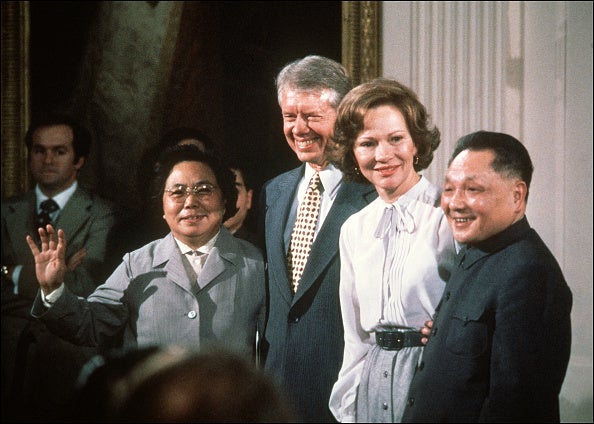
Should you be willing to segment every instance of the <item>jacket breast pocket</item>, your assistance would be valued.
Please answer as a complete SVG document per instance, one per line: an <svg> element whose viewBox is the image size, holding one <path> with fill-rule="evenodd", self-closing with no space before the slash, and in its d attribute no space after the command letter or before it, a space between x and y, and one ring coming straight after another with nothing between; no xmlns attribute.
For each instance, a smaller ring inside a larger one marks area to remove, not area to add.
<svg viewBox="0 0 594 424"><path fill-rule="evenodd" d="M464 357L476 357L485 353L490 343L490 313L481 306L479 307L463 307L459 308L453 312L451 321L448 325L448 330L446 338L446 347L453 354Z"/></svg>

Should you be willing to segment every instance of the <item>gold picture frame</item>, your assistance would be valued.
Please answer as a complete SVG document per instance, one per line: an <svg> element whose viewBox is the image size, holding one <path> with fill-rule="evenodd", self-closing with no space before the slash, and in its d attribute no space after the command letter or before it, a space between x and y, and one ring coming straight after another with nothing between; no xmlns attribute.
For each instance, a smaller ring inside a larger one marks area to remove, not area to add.
<svg viewBox="0 0 594 424"><path fill-rule="evenodd" d="M30 119L29 70L29 2L11 1L1 2L2 36L1 42L2 72L2 98L1 149L2 156L1 173L1 187L2 199L26 191L29 186L27 165L27 153L23 142Z"/></svg>
<svg viewBox="0 0 594 424"><path fill-rule="evenodd" d="M381 52L380 33L381 11L381 1L343 1L342 6L342 62L350 74L355 84L364 82L381 75Z"/></svg>

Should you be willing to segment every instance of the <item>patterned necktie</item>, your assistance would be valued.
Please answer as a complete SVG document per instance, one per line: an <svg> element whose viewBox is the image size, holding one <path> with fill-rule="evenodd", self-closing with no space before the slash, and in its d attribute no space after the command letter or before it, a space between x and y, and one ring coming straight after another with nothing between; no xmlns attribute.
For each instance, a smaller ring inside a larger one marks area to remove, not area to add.
<svg viewBox="0 0 594 424"><path fill-rule="evenodd" d="M59 206L53 199L49 198L41 203L40 208L41 206L41 212L35 216L35 222L36 228L43 227L45 228L47 224L51 224L52 222L50 214L58 210Z"/></svg>
<svg viewBox="0 0 594 424"><path fill-rule="evenodd" d="M320 207L321 191L320 174L316 172L310 181L304 198L300 205L296 221L291 236L290 248L287 257L287 262L290 274L292 278L292 286L293 292L296 292L313 242L314 234L319 213Z"/></svg>

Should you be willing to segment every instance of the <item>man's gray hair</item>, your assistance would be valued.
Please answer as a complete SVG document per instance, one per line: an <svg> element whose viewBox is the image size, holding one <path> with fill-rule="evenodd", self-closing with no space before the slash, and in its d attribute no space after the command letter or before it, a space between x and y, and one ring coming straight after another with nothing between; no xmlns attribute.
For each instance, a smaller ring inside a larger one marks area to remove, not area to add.
<svg viewBox="0 0 594 424"><path fill-rule="evenodd" d="M345 68L339 63L331 59L322 56L314 55L310 55L300 59L296 60L286 65L280 72L275 81L278 99L280 105L282 93L289 89L300 91L322 91L330 88L332 94L330 100L330 104L336 109L344 96L349 92L352 87L352 82Z"/></svg>

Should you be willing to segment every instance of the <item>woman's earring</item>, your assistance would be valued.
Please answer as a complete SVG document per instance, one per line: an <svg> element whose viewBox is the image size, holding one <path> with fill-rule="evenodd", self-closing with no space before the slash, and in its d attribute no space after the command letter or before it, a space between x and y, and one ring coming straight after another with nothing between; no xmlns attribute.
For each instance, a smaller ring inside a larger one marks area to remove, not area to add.
<svg viewBox="0 0 594 424"><path fill-rule="evenodd" d="M419 161L419 157L417 156L415 156L414 159L414 165L418 165Z"/></svg>

